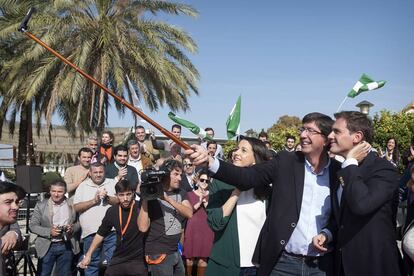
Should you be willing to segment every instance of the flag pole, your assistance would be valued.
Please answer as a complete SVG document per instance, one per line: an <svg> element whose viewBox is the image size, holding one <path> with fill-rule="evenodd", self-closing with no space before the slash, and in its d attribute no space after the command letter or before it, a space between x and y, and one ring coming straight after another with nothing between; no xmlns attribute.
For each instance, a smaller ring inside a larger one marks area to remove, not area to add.
<svg viewBox="0 0 414 276"><path fill-rule="evenodd" d="M23 33L28 37L36 42L73 69L85 78L93 83L103 90L103 91L111 96L116 100L149 123L156 128L162 133L169 138L186 150L191 148L190 146L181 140L176 137L170 132L164 128L141 111L125 100L114 92L110 90L105 86L94 78L86 73L74 64L72 63L60 54L34 35L27 30L28 29L27 25L33 12L35 12L35 8L31 8L27 14L24 18L18 30Z"/></svg>
<svg viewBox="0 0 414 276"><path fill-rule="evenodd" d="M345 96L345 97L339 106L336 112L339 112L342 106L345 102L347 100L348 96Z"/></svg>

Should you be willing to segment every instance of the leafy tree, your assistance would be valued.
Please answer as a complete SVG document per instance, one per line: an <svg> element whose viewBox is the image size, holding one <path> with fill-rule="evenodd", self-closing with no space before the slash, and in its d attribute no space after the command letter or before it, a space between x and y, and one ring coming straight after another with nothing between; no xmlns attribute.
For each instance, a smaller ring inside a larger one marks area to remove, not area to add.
<svg viewBox="0 0 414 276"><path fill-rule="evenodd" d="M245 131L246 136L251 137L257 137L258 135L256 131L252 129L247 129L249 130Z"/></svg>
<svg viewBox="0 0 414 276"><path fill-rule="evenodd" d="M284 148L286 137L290 135L296 137L296 141L299 141L299 137L297 129L301 126L301 121L297 116L282 115L278 120L273 126L268 129L269 140L273 148L277 150L280 150Z"/></svg>
<svg viewBox="0 0 414 276"><path fill-rule="evenodd" d="M234 140L228 140L223 146L224 158L227 159L227 155L228 157L229 152L237 147L237 142Z"/></svg>
<svg viewBox="0 0 414 276"><path fill-rule="evenodd" d="M179 15L197 16L197 11L185 4L156 0L125 0L121 1L101 0L0 0L0 44L8 43L13 52L10 58L4 60L1 52L3 62L0 71L0 76L3 80L2 101L0 108L0 130L5 118L4 114L9 114L10 127L13 131L16 117L19 113L28 115L21 119L20 128L31 129L31 125L24 127L24 123L30 124L32 111L39 131L41 121L45 120L50 131L52 114L58 113L68 131L74 136L79 133L102 130L107 122L106 118L111 104L109 97L103 92L34 42L16 31L29 7L36 7L38 13L34 14L29 24L31 31L38 37L120 96L131 102L133 92L147 104L150 110L157 110L160 106L167 105L173 110L185 110L189 108L187 98L193 93L198 94L197 84L199 73L184 52L196 53L197 45L187 33L176 27L154 19L160 13ZM126 111L121 103L115 102L115 106L121 115ZM133 81L134 90L128 87L126 75ZM22 143L29 140L22 137Z"/></svg>

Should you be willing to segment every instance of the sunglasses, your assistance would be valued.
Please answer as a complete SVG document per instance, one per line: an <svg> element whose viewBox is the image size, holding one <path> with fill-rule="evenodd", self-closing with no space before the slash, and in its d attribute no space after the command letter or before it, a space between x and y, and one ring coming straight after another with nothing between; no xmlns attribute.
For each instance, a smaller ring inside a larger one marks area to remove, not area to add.
<svg viewBox="0 0 414 276"><path fill-rule="evenodd" d="M199 179L200 182L204 183L205 182L207 184L211 183L210 182L210 180L208 179Z"/></svg>
<svg viewBox="0 0 414 276"><path fill-rule="evenodd" d="M186 164L183 165L185 166L192 166L194 164L190 163L186 163Z"/></svg>

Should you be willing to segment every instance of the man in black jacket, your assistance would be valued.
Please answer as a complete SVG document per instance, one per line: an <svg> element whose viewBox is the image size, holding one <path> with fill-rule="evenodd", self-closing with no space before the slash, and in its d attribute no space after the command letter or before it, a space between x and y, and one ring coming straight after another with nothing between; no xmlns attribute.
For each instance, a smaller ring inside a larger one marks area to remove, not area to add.
<svg viewBox="0 0 414 276"><path fill-rule="evenodd" d="M330 153L342 155L345 159L342 165L342 169L338 172L338 181L334 186L333 203L332 207L337 227L337 231L330 229L336 233L335 275L357 276L374 275L378 276L401 275L401 259L396 240L396 213L398 205L398 174L394 167L387 161L378 157L374 152L370 152L370 144L373 139L373 123L365 114L353 111L345 111L335 114L336 120L332 128L332 133L328 136L331 143ZM324 242L324 237L320 236L319 245Z"/></svg>
<svg viewBox="0 0 414 276"><path fill-rule="evenodd" d="M192 146L195 151L189 150L185 152L193 157L193 163L198 165L208 161L210 170L215 173L214 178L221 180L242 190L247 190L254 187L272 183L273 192L267 218L261 231L256 247L253 262L259 264L258 275L329 275L332 270L331 254L323 254L312 245L312 238L322 231L332 240L332 233L325 229L330 219L331 211L331 192L330 183L333 183L339 165L328 157L327 150L329 143L327 137L330 132L333 121L330 117L320 113L309 113L302 119L303 127L299 129L302 152L282 152L270 161L246 168L236 167L230 164L207 155L206 151L197 146Z"/></svg>

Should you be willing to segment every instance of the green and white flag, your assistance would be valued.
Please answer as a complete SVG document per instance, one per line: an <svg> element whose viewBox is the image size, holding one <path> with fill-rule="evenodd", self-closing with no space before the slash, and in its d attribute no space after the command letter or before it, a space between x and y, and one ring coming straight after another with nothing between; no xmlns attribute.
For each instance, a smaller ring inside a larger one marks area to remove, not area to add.
<svg viewBox="0 0 414 276"><path fill-rule="evenodd" d="M227 135L228 139L231 139L240 133L240 126L241 100L241 96L239 96L237 101L232 110L226 123L227 131Z"/></svg>
<svg viewBox="0 0 414 276"><path fill-rule="evenodd" d="M168 116L169 118L176 123L188 129L194 134L198 136L203 139L208 140L212 140L212 138L206 134L205 130L199 127L193 123L177 116L174 113L170 112L169 111Z"/></svg>
<svg viewBox="0 0 414 276"><path fill-rule="evenodd" d="M383 80L379 81L375 81L365 74L364 73L354 86L347 96L351 98L353 98L363 92L373 90L380 88L385 85L386 81Z"/></svg>

